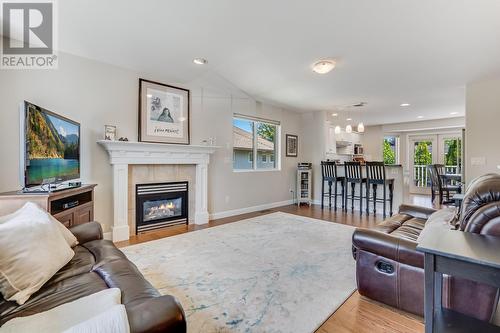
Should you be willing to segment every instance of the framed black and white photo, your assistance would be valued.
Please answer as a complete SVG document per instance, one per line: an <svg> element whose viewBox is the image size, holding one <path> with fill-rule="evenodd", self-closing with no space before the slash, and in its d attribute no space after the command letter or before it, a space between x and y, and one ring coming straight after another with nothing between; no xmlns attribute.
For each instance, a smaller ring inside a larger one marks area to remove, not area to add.
<svg viewBox="0 0 500 333"><path fill-rule="evenodd" d="M289 157L297 157L298 155L298 136L296 135L286 134L286 156Z"/></svg>
<svg viewBox="0 0 500 333"><path fill-rule="evenodd" d="M116 126L109 125L105 125L104 135L104 139L106 140L115 141L116 139Z"/></svg>
<svg viewBox="0 0 500 333"><path fill-rule="evenodd" d="M161 143L190 144L189 122L190 98L189 90L143 79L139 79L139 141Z"/></svg>

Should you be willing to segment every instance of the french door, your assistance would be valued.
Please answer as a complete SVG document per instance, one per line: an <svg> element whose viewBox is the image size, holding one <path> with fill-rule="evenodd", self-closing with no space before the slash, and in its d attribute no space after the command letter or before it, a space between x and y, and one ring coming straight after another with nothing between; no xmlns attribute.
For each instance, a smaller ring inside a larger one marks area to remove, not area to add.
<svg viewBox="0 0 500 333"><path fill-rule="evenodd" d="M463 158L462 153L462 134L458 132L456 133L449 133L436 135L416 136L409 137L410 167L411 172L410 189L410 193L421 194L430 194L431 184L431 178L427 166L431 164L441 164L445 165L446 173L457 174L461 174Z"/></svg>
<svg viewBox="0 0 500 333"><path fill-rule="evenodd" d="M431 184L431 179L428 170L428 165L437 163L437 148L436 144L437 140L437 135L431 135L427 136L413 136L409 138L410 172L411 176L410 183L410 192L417 194L430 194Z"/></svg>

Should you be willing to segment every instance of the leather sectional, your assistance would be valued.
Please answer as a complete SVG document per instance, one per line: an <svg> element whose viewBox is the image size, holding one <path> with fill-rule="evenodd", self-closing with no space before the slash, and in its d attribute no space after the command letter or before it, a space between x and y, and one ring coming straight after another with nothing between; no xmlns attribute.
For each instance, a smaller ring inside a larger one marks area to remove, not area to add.
<svg viewBox="0 0 500 333"><path fill-rule="evenodd" d="M20 306L16 303L7 301L0 296L0 325L15 317L32 315L108 288L119 288L122 292L122 301L126 309L131 332L163 332L182 333L186 332L186 322L184 313L182 308L175 298L167 295L163 296L145 280L134 264L129 261L122 252L117 249L111 241L103 240L101 225L95 221L70 228L71 232L77 237L79 244L74 248L75 254L74 258L24 304Z"/></svg>

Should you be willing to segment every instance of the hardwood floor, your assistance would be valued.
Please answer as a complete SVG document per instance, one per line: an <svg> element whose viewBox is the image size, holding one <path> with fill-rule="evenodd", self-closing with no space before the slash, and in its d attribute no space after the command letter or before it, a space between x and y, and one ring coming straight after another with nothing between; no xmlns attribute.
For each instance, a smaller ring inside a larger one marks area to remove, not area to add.
<svg viewBox="0 0 500 333"><path fill-rule="evenodd" d="M424 326L422 318L405 313L396 309L363 297L356 290L335 313L330 316L315 333L387 333L391 332L398 333L419 333L424 332ZM234 222L279 211L358 227L370 228L383 220L382 215L372 216L360 215L359 212L346 212L323 209L317 205L297 207L295 204L266 210L211 221L205 225L176 226L164 230L133 236L127 241L117 243L117 247L122 247L194 231ZM410 202L426 206L433 206L429 198L425 196L411 196Z"/></svg>

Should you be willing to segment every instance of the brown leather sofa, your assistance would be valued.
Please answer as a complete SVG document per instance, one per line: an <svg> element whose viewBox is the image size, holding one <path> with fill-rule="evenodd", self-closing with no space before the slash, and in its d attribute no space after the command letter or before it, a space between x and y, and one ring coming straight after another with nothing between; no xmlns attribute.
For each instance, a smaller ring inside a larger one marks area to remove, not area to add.
<svg viewBox="0 0 500 333"><path fill-rule="evenodd" d="M373 229L357 229L353 236L353 254L356 261L356 274L359 293L364 296L412 313L422 316L424 308L424 255L416 250L418 236L425 227L427 219L436 210L410 205L401 205L398 213ZM488 174L478 178L471 183L464 196L464 200L458 218L458 232L471 232L496 236L500 236L500 175ZM447 276L443 282L443 306L485 321L490 321L495 312L498 301L498 289L462 279Z"/></svg>
<svg viewBox="0 0 500 333"><path fill-rule="evenodd" d="M122 252L117 249L110 240L102 240L102 230L100 224L96 222L90 222L70 229L79 241L79 245L74 248L75 255L71 261L63 268L23 305L7 301L0 296L0 325L15 317L32 315L108 288L119 288L122 292L122 302L125 306L127 313L131 332L170 332L177 333L186 332L186 325L185 316L182 308L175 298L171 296L163 296L145 280L134 264L129 261Z"/></svg>

